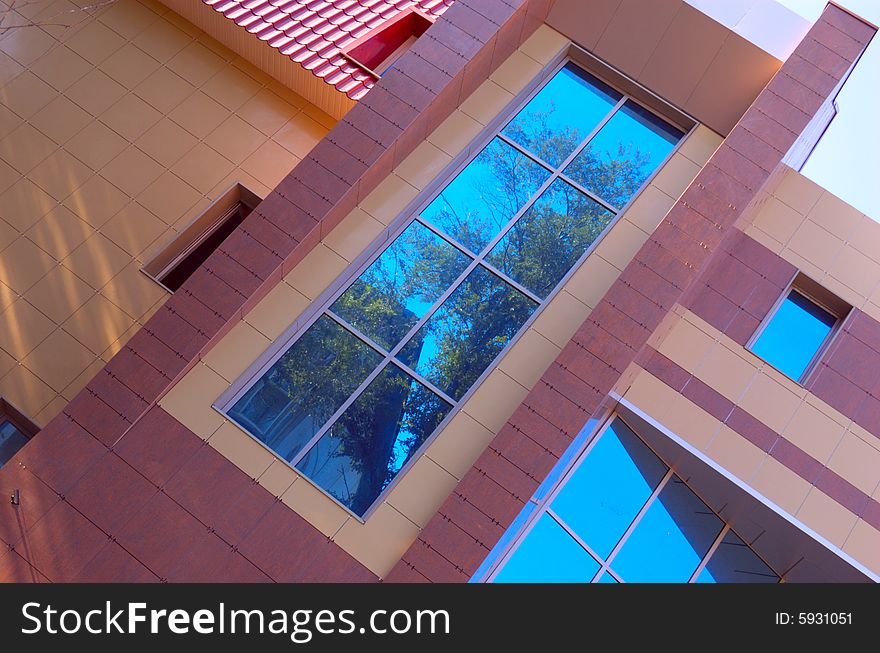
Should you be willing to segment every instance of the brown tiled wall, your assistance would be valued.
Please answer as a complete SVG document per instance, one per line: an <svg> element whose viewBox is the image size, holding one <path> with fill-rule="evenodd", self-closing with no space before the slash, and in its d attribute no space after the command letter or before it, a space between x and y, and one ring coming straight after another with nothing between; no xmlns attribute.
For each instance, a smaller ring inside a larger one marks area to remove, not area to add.
<svg viewBox="0 0 880 653"><path fill-rule="evenodd" d="M734 234L695 285L692 293L683 303L698 316L741 345L745 345L792 279L797 270L792 264L740 231L736 230ZM805 388L880 439L880 322L855 307L844 322L839 332L807 380Z"/></svg>
<svg viewBox="0 0 880 653"><path fill-rule="evenodd" d="M795 51L796 58L785 64L762 92L630 264L459 485L386 580L399 581L467 581L554 464L567 443L602 406L608 394L667 313L704 268L710 257L728 255L722 244L732 225L749 205L822 101L812 88L812 72L798 63L803 59L836 80L845 73L872 35L859 20L831 5Z"/></svg>
<svg viewBox="0 0 880 653"><path fill-rule="evenodd" d="M880 502L855 486L846 479L808 454L797 445L776 432L770 427L659 352L649 348L641 351L637 362L647 371L779 462L809 483L870 524L880 531Z"/></svg>
<svg viewBox="0 0 880 653"><path fill-rule="evenodd" d="M544 21L550 0L512 0L488 4L475 0L458 0L379 83L277 187L172 298L159 310L79 395L0 471L0 487L22 489L22 508L10 507L1 524L14 530L0 537L15 548L0 558L0 578L65 580L205 579L376 580L368 571L284 505L274 499L208 446L193 447L193 434L153 406L166 389L291 269L419 143ZM131 502L105 515L89 515L86 495L101 480L114 486L113 496ZM245 494L243 523L229 525L215 507L228 505L230 482ZM177 477L157 478L146 470L172 463L186 469ZM189 478L200 477L201 492L194 491ZM145 452L125 458L125 452L140 446ZM82 485L82 496L68 495Z"/></svg>

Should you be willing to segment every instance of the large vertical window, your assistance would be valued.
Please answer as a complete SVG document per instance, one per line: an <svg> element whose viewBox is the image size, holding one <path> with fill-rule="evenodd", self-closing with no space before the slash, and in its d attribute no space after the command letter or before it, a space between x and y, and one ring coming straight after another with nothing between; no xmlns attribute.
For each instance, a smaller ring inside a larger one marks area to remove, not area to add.
<svg viewBox="0 0 880 653"><path fill-rule="evenodd" d="M461 401L574 266L597 241L622 208L684 134L570 62L562 67L488 143L410 219L403 231L290 342L222 407L230 417L353 513L362 517L441 423Z"/></svg>
<svg viewBox="0 0 880 653"><path fill-rule="evenodd" d="M598 437L540 509L493 577L494 582L753 582L778 582L778 576L690 488L618 417Z"/></svg>

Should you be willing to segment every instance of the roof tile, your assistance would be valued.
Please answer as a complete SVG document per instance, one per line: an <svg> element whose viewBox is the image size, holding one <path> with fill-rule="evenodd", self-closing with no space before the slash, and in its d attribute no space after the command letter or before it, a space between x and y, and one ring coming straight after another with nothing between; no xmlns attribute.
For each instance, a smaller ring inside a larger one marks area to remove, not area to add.
<svg viewBox="0 0 880 653"><path fill-rule="evenodd" d="M202 2L302 66L352 99L360 99L375 84L375 79L340 55L340 50L405 10L415 8L434 18L438 17L452 4L453 0L221 0L202 0Z"/></svg>

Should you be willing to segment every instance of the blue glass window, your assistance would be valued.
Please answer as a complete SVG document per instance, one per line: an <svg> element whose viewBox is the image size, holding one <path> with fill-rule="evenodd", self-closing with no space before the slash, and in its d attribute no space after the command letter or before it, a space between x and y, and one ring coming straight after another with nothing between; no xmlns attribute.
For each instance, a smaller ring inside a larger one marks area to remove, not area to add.
<svg viewBox="0 0 880 653"><path fill-rule="evenodd" d="M521 331L547 299L614 221L621 188L630 193L658 165L682 133L572 63L565 63L483 147L475 147L473 157L411 215L399 231L347 286L337 290L319 310L317 318L231 397L222 399L225 414L353 513L363 517L396 476ZM647 454L622 464L621 473L645 473L644 484L656 483L657 464ZM589 537L611 537L586 525L602 517L599 505L590 519L572 520ZM603 170L589 177L584 150L592 147ZM639 447L637 439L625 435L618 447ZM605 187L618 189L604 197ZM567 512L564 496L558 503Z"/></svg>
<svg viewBox="0 0 880 653"><path fill-rule="evenodd" d="M602 128L565 170L566 174L615 208L622 208L666 157L684 134L672 127L632 101L627 101Z"/></svg>
<svg viewBox="0 0 880 653"><path fill-rule="evenodd" d="M560 166L564 161L601 121L621 99L622 95L587 73L573 63L569 63L543 87L502 131L504 135L554 166Z"/></svg>
<svg viewBox="0 0 880 653"><path fill-rule="evenodd" d="M28 438L9 420L0 417L0 468L22 447L28 442Z"/></svg>
<svg viewBox="0 0 880 653"><path fill-rule="evenodd" d="M426 219L475 253L479 252L508 224L551 174L547 169L497 137L473 159L420 214Z"/></svg>
<svg viewBox="0 0 880 653"><path fill-rule="evenodd" d="M496 582L589 582L599 569L599 563L592 557L548 514L544 514L537 522L524 543L516 550L495 579Z"/></svg>
<svg viewBox="0 0 880 653"><path fill-rule="evenodd" d="M600 439L567 481L552 503L552 509L599 555L607 557L667 472L667 468L645 444L633 434L623 422L617 420Z"/></svg>
<svg viewBox="0 0 880 653"><path fill-rule="evenodd" d="M752 346L752 351L782 372L795 380L801 379L812 361L828 337L837 321L836 317L798 292L792 289Z"/></svg>
<svg viewBox="0 0 880 653"><path fill-rule="evenodd" d="M297 468L358 515L365 512L413 454L442 421L451 406L393 364L383 370L298 463Z"/></svg>
<svg viewBox="0 0 880 653"><path fill-rule="evenodd" d="M494 577L493 582L594 582L603 583L632 582L778 582L778 576L623 422L616 418L597 439L532 516L534 526L527 530Z"/></svg>

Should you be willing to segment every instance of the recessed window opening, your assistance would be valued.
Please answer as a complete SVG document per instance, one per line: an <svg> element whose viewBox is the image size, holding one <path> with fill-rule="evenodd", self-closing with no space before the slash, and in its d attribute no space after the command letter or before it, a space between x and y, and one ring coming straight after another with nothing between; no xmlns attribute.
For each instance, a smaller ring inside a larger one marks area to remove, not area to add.
<svg viewBox="0 0 880 653"><path fill-rule="evenodd" d="M39 431L38 427L13 406L4 399L0 398L0 468L4 465Z"/></svg>
<svg viewBox="0 0 880 653"><path fill-rule="evenodd" d="M225 414L355 516L363 518L446 418L459 406L565 278L607 232L621 210L672 151L684 132L648 112L631 97L610 87L573 62L564 63L482 147L412 215L399 234L365 266L355 280L332 295L318 313L289 336L218 403Z"/></svg>
<svg viewBox="0 0 880 653"><path fill-rule="evenodd" d="M343 54L348 58L377 77L381 77L416 41L432 25L432 19L414 8L403 12L353 43Z"/></svg>
<svg viewBox="0 0 880 653"><path fill-rule="evenodd" d="M198 218L172 241L165 249L143 268L146 273L171 292L177 291L185 282L210 256L220 245L245 219L260 201L259 197L240 184L237 184L219 198Z"/></svg>
<svg viewBox="0 0 880 653"><path fill-rule="evenodd" d="M749 346L751 351L794 380L800 382L805 381L825 350L838 326L849 312L850 306L804 275L799 274L757 332Z"/></svg>

